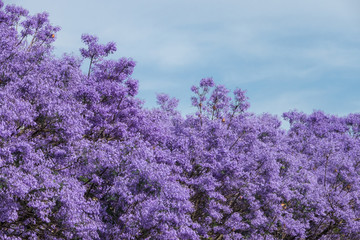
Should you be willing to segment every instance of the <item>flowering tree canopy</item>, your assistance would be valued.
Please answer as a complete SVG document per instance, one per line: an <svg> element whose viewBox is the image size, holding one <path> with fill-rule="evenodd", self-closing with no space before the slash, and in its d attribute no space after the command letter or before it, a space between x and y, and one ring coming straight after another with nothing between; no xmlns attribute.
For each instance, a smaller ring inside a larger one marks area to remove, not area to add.
<svg viewBox="0 0 360 240"><path fill-rule="evenodd" d="M212 78L203 78L198 86L191 87L193 106L197 109L195 114L184 117L176 110L178 100L161 93L157 96L158 108L144 109L142 101L137 98L138 81L131 77L136 63L131 59L107 60L106 57L116 51L115 43L101 44L96 36L82 35L85 48L80 49L81 57L66 55L60 58L53 55L52 45L60 28L50 25L46 12L31 17L26 9L11 5L5 6L0 0L0 239L293 239L360 239L360 114L351 114L345 117L332 116L317 110L309 115L295 111L284 113L282 117L290 123L290 130L281 129L281 120L269 114L256 115L247 111L250 105L244 91L238 88L231 94L225 86L215 84ZM85 57L91 60L88 71L85 75L79 67Z"/></svg>

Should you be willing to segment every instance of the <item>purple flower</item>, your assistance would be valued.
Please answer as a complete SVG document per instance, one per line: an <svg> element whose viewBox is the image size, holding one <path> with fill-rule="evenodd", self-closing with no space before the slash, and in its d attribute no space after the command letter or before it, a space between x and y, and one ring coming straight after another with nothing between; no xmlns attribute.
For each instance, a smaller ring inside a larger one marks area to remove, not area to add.
<svg viewBox="0 0 360 240"><path fill-rule="evenodd" d="M146 109L138 96L139 82L131 77L136 63L131 59L105 60L107 56L117 50L114 43L99 44L97 37L87 34L81 35L86 47L80 50L82 57L90 59L89 71L85 75L81 70L82 58L66 55L58 59L52 52L55 35L59 28L50 25L47 12L30 17L27 10L11 5L4 8L0 0L0 239L226 239L360 239L360 233L360 137L360 114L337 117L317 110L310 114L292 111L283 114L283 118L290 122L290 130L284 130L278 117L268 114L256 115L247 111L250 105L244 90L235 89L233 98L228 96L229 90L224 86L215 84L211 78L201 79L199 86L190 87L194 94L191 101L197 112L184 118L176 109L179 100L162 93L157 95L158 108Z"/></svg>

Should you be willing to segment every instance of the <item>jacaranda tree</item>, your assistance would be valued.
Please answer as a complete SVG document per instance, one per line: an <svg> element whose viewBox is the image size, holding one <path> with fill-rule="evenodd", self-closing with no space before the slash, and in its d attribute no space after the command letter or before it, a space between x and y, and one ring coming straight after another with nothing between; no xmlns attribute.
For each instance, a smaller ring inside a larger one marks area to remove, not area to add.
<svg viewBox="0 0 360 240"><path fill-rule="evenodd" d="M295 111L284 113L282 117L290 123L290 130L281 129L281 120L269 114L256 115L247 111L249 103L244 91L236 88L231 97L226 87L215 84L211 78L202 79L199 86L192 86L192 103L196 110L195 114L184 117L176 110L178 100L161 93L157 97L159 108L145 109L142 101L137 98L138 81L131 77L135 64L132 59L107 60L106 57L116 51L115 43L101 44L95 36L82 34L84 45L78 57L69 55L54 57L52 45L60 28L50 25L46 12L31 17L26 9L11 5L5 6L0 0L0 239L246 239L360 239L360 114L351 114L345 117L332 116L317 110L309 115ZM90 62L87 72L83 73L80 67L85 58Z"/></svg>

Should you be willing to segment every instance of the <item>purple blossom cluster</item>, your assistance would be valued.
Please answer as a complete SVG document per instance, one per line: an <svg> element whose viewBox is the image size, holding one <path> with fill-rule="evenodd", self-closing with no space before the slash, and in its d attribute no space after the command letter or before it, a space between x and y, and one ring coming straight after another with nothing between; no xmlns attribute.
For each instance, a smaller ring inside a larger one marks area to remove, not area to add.
<svg viewBox="0 0 360 240"><path fill-rule="evenodd" d="M360 114L351 114L345 117L337 117L317 111L309 115L295 111L284 113L282 117L290 123L290 130L281 129L281 120L269 114L256 115L248 112L249 103L244 90L236 89L231 97L228 88L215 84L212 78L202 79L199 85L191 88L194 94L191 102L197 109L196 114L183 117L176 109L179 100L160 93L157 98L159 108L145 109L142 101L137 98L138 81L131 77L135 64L132 59L106 60L106 56L116 51L115 43L100 44L95 36L83 35L82 39L86 46L80 50L82 58L68 55L58 58L53 55L52 46L59 28L50 24L46 13L30 16L24 8L10 5L6 6L0 1L0 239L7 239L245 239L360 239ZM84 58L90 59L88 74L82 73L80 66Z"/></svg>

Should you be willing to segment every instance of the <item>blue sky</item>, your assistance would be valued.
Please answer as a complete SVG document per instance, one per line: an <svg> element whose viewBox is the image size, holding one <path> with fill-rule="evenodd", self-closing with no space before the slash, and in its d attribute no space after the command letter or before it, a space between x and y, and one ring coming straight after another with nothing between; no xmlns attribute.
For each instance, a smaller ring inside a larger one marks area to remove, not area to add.
<svg viewBox="0 0 360 240"><path fill-rule="evenodd" d="M82 32L97 35L102 43L112 41L116 42L118 50L113 57L131 57L138 63L133 76L140 81L140 97L146 101L145 107L154 107L156 100L156 93L165 93L180 99L179 110L184 114L193 112L190 102L191 93L190 87L204 77L213 77L217 84L222 84L233 90L237 87L246 89L251 104L250 111L257 113L266 112L279 115L291 109L296 109L308 113L319 109L331 114L344 115L360 111L360 1L356 0L275 0L269 1L251 0L205 0L136 0L132 1L112 0L101 1L89 0L63 0L59 1L39 0L4 0L5 4L15 4L25 7L32 14L45 11L49 13L51 22L62 28L57 37L55 54L60 55L65 52L79 55L78 49L83 46L80 39Z"/></svg>

